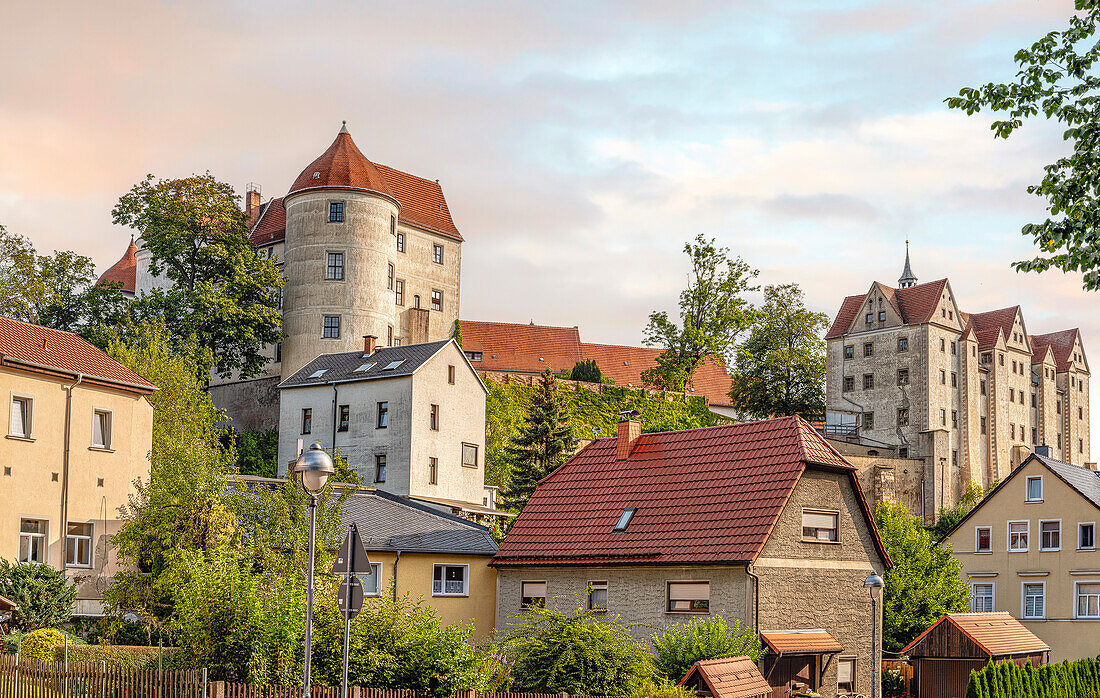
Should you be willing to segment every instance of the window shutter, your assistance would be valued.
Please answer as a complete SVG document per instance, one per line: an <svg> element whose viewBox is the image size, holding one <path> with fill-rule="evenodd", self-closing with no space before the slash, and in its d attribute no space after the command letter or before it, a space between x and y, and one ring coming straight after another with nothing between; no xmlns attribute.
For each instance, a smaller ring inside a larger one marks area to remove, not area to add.
<svg viewBox="0 0 1100 698"><path fill-rule="evenodd" d="M522 596L525 598L545 598L547 591L547 584L544 582L522 582Z"/></svg>
<svg viewBox="0 0 1100 698"><path fill-rule="evenodd" d="M828 514L807 512L803 514L803 526L806 527L832 529L836 527L836 514Z"/></svg>
<svg viewBox="0 0 1100 698"><path fill-rule="evenodd" d="M669 589L669 600L696 600L709 599L709 582L701 582L699 583L671 583Z"/></svg>
<svg viewBox="0 0 1100 698"><path fill-rule="evenodd" d="M854 666L855 661L850 659L843 659L838 662L837 668L838 668L837 680L840 685L853 682Z"/></svg>

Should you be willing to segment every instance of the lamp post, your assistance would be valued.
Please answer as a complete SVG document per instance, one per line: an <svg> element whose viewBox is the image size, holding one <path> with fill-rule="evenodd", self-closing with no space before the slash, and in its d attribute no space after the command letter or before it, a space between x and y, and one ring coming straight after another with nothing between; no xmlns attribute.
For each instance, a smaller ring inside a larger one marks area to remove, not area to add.
<svg viewBox="0 0 1100 698"><path fill-rule="evenodd" d="M877 637L878 633L878 605L882 598L885 583L882 577L873 572L864 582L863 586L868 589L872 604L872 649L871 656L872 678L872 689L871 694L872 698L878 698L880 685L880 663L878 659Z"/></svg>
<svg viewBox="0 0 1100 698"><path fill-rule="evenodd" d="M332 459L322 448L320 443L316 442L300 455L295 462L294 473L299 476L302 488L309 496L308 506L309 510L309 530L307 576L307 593L304 660L304 679L303 698L310 698L311 647L311 633L313 616L314 570L317 494L324 490L328 477L334 473L334 465Z"/></svg>

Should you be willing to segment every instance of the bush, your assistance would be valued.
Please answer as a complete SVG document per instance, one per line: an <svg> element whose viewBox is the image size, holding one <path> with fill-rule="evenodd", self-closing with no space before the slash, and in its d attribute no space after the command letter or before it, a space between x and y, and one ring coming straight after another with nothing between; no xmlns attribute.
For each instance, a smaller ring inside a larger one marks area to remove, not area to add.
<svg viewBox="0 0 1100 698"><path fill-rule="evenodd" d="M520 625L506 635L500 642L500 648L507 661L513 662L511 692L566 693L576 695L636 695L653 682L654 670L651 656L645 644L631 636L626 626L620 623L618 617L597 615L578 606L573 615L566 615L552 608L531 608L524 611L519 618Z"/></svg>
<svg viewBox="0 0 1100 698"><path fill-rule="evenodd" d="M65 644L65 635L61 631L51 628L42 628L30 632L23 636L19 651L22 659L45 662L54 660L54 649Z"/></svg>
<svg viewBox="0 0 1100 698"><path fill-rule="evenodd" d="M966 694L967 698L1049 698L1100 696L1100 657L1075 660L1035 667L1028 663L1021 666L1009 661L997 663L990 662L983 669L971 672Z"/></svg>
<svg viewBox="0 0 1100 698"><path fill-rule="evenodd" d="M180 665L182 655L177 648L165 648L162 655L159 647L137 646L107 645L69 645L68 656L70 662L96 662L104 661L110 666L131 669L146 669L158 667L158 661L163 661L164 668L174 668ZM57 645L54 649L53 659L59 661L64 659L65 648Z"/></svg>
<svg viewBox="0 0 1100 698"><path fill-rule="evenodd" d="M572 369L569 376L570 380L593 383L600 383L602 378L602 372L594 360L590 359L582 361L576 363Z"/></svg>
<svg viewBox="0 0 1100 698"><path fill-rule="evenodd" d="M64 573L47 565L31 564L16 564L0 559L0 594L15 603L19 609L14 615L14 628L24 630L34 630L40 628L57 628L70 619L72 602L76 594L76 585L69 582Z"/></svg>
<svg viewBox="0 0 1100 698"><path fill-rule="evenodd" d="M697 661L739 656L748 656L757 662L762 655L762 644L755 632L741 629L739 620L729 627L722 616L719 614L709 618L697 618L686 624L677 624L651 636L654 651L656 669L672 682L679 682Z"/></svg>

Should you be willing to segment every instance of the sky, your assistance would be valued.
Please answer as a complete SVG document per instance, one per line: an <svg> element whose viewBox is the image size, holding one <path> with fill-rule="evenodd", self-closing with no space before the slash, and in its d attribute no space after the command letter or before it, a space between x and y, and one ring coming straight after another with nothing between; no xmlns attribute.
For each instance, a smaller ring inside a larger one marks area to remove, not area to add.
<svg viewBox="0 0 1100 698"><path fill-rule="evenodd" d="M207 171L243 191L248 182L260 183L265 198L283 195L299 172L330 145L343 119L366 157L440 182L463 237L461 318L579 326L585 341L639 344L649 312L674 309L688 270L683 244L702 232L758 268L761 284L798 282L812 308L834 316L843 296L866 291L874 279L896 286L909 238L914 272L924 282L948 276L962 309L975 312L1019 304L1032 334L1081 326L1087 351L1100 330L1096 296L1082 292L1079 274L1016 274L1009 265L1034 253L1020 226L1043 217L1043 202L1025 191L1065 149L1058 127L1032 122L1008 141L992 139L989 116L949 112L942 101L963 86L1012 79L1014 51L1067 22L1071 0L922 0L863 2L855 0L570 2L171 2L0 3L0 224L29 237L41 251L73 248L105 269L123 253L131 231L111 224L110 208L145 173L171 178Z"/></svg>

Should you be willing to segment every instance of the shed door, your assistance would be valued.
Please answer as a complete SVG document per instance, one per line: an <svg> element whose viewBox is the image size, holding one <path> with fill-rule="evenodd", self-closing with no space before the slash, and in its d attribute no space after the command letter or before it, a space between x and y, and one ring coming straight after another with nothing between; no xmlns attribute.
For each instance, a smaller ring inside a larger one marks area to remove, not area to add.
<svg viewBox="0 0 1100 698"><path fill-rule="evenodd" d="M966 692L971 670L981 669L986 663L981 660L959 659L937 659L921 658L917 660L916 674L919 698L966 698Z"/></svg>
<svg viewBox="0 0 1100 698"><path fill-rule="evenodd" d="M767 681L772 687L772 698L787 698L792 684L797 683L805 684L814 690L818 689L816 678L817 672L815 671L817 655L795 655L779 657Z"/></svg>

